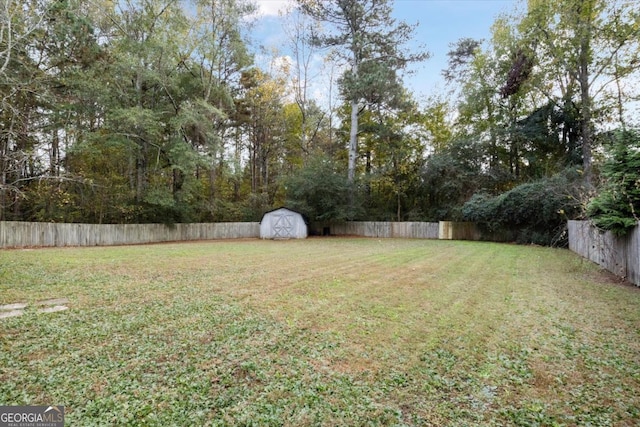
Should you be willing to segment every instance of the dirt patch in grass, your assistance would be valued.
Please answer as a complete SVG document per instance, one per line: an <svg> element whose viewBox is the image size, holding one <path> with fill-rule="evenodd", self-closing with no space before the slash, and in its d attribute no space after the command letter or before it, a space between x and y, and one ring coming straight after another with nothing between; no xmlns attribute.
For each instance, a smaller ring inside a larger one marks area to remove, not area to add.
<svg viewBox="0 0 640 427"><path fill-rule="evenodd" d="M604 285L616 285L625 287L630 288L636 291L636 292L640 292L640 287L632 283L625 278L620 277L607 270L603 269L599 269L596 273L592 273L586 277L587 280L591 280L602 283Z"/></svg>

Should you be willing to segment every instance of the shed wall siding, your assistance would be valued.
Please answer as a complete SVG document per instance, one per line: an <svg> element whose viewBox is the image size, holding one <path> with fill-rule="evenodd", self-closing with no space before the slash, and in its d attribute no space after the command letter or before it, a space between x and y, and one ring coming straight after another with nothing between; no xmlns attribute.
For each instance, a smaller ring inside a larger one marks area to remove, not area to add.
<svg viewBox="0 0 640 427"><path fill-rule="evenodd" d="M306 224L301 214L284 208L265 213L260 223L260 237L263 239L290 239L288 238L302 239L306 238L308 233Z"/></svg>

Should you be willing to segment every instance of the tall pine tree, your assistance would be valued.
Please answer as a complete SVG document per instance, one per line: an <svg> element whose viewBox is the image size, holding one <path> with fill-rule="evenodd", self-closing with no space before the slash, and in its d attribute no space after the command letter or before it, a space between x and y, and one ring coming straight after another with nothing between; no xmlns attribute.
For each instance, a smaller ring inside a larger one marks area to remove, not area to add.
<svg viewBox="0 0 640 427"><path fill-rule="evenodd" d="M339 58L347 62L348 67L339 82L342 96L350 106L350 134L348 152L348 181L353 183L355 178L356 162L358 155L358 118L367 105L376 104L395 104L402 101L402 84L398 73L406 68L409 63L426 59L429 53L423 52L412 53L402 49L411 38L415 27L403 22L397 22L392 16L392 0L297 0L303 11L315 19L324 23L329 28L326 33L313 35L311 42L316 46L335 48Z"/></svg>

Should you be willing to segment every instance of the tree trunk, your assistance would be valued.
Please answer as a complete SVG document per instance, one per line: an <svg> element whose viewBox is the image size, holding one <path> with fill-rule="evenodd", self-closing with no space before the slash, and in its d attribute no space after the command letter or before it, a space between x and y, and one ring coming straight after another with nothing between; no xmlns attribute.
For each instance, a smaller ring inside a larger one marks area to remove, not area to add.
<svg viewBox="0 0 640 427"><path fill-rule="evenodd" d="M185 177L184 173L179 169L174 167L173 172L173 177L172 194L175 200L176 199L177 199L178 194L182 189Z"/></svg>
<svg viewBox="0 0 640 427"><path fill-rule="evenodd" d="M209 190L208 194L210 206L213 206L214 204L215 199L216 195L216 169L214 165L215 161L212 161L211 166L209 169L208 174L209 186Z"/></svg>
<svg viewBox="0 0 640 427"><path fill-rule="evenodd" d="M141 154L136 160L136 202L141 203L143 200L144 195L145 179L145 162Z"/></svg>
<svg viewBox="0 0 640 427"><path fill-rule="evenodd" d="M8 162L7 160L8 152L7 148L8 144L8 138L1 134L0 135L0 221L5 220L5 208L7 201L6 195L8 191L7 186L7 172Z"/></svg>
<svg viewBox="0 0 640 427"><path fill-rule="evenodd" d="M357 101L353 100L351 102L351 119L350 136L348 154L348 182L353 183L355 179L355 173L357 154L357 145L358 123L358 114L359 106Z"/></svg>
<svg viewBox="0 0 640 427"><path fill-rule="evenodd" d="M615 55L615 70L616 68L615 80L617 91L617 100L618 118L621 126L623 130L626 130L626 122L624 116L624 112L623 93L620 82L619 73L619 69L620 69L619 65L618 52Z"/></svg>
<svg viewBox="0 0 640 427"><path fill-rule="evenodd" d="M591 184L592 178L592 152L593 134L591 125L592 115L589 76L591 25L590 17L591 11L591 2L581 2L579 11L581 16L580 31L580 44L578 78L580 87L581 103L581 121L580 126L582 145L583 168L585 180L587 184ZM588 9L583 11L583 7Z"/></svg>
<svg viewBox="0 0 640 427"><path fill-rule="evenodd" d="M580 73L581 105L582 109L581 120L581 133L582 145L583 167L585 176L588 182L590 182L592 165L592 138L591 119L592 115L591 110L591 100L589 92L588 71L588 66L586 63L582 63Z"/></svg>
<svg viewBox="0 0 640 427"><path fill-rule="evenodd" d="M57 126L58 121L56 119L52 133L52 137L50 155L50 174L55 177L59 176L59 157L60 159L59 150L59 135L58 131Z"/></svg>
<svg viewBox="0 0 640 427"><path fill-rule="evenodd" d="M497 135L494 114L493 106L491 100L486 95L484 100L487 112L489 128L490 140L489 157L489 167L492 169L498 165L499 161Z"/></svg>

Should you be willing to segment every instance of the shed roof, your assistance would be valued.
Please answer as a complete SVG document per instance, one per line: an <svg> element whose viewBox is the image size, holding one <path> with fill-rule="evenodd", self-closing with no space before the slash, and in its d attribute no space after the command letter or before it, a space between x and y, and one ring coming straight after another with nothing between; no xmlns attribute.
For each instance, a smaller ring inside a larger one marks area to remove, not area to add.
<svg viewBox="0 0 640 427"><path fill-rule="evenodd" d="M307 219L304 214L284 206L282 206L265 212L263 215L262 219L264 219L267 214L281 210L286 210L294 213L300 215L303 219L305 223L308 223Z"/></svg>

